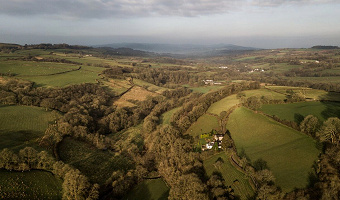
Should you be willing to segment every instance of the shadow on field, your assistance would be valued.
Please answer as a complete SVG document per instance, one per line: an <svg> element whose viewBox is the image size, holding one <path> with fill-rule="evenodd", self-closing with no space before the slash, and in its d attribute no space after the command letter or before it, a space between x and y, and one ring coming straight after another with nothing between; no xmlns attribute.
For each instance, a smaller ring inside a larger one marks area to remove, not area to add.
<svg viewBox="0 0 340 200"><path fill-rule="evenodd" d="M304 116L298 113L295 113L294 116L294 120L298 125L304 120Z"/></svg>
<svg viewBox="0 0 340 200"><path fill-rule="evenodd" d="M36 131L29 130L11 131L5 129L1 129L0 132L0 149L8 148L11 149L15 149L20 148L32 143L33 142L43 134L43 133Z"/></svg>
<svg viewBox="0 0 340 200"><path fill-rule="evenodd" d="M331 117L336 117L340 118L340 93L330 92L329 92L325 95L320 96L322 100L321 102L325 105L326 109L320 113L324 117L324 119L327 119Z"/></svg>

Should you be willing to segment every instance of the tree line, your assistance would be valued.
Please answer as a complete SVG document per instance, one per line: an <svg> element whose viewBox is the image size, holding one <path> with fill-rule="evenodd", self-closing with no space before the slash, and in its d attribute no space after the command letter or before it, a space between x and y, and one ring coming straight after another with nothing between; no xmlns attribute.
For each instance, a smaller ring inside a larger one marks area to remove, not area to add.
<svg viewBox="0 0 340 200"><path fill-rule="evenodd" d="M80 171L61 161L57 161L52 157L45 151L37 152L34 148L30 147L26 147L21 149L18 154L14 153L14 152L7 148L3 149L0 153L0 168L3 168L7 170L24 171L35 169L43 170L51 172L55 175L63 179L62 187L63 193L63 199L67 199L92 200L98 199L99 195L99 185L90 183L86 176L83 175Z"/></svg>

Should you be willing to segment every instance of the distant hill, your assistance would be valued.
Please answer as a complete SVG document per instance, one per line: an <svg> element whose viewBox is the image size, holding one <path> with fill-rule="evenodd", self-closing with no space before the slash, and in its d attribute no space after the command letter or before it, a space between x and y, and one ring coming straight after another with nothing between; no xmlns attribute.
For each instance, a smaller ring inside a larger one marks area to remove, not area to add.
<svg viewBox="0 0 340 200"><path fill-rule="evenodd" d="M141 43L114 43L112 44L97 45L93 47L109 47L117 49L118 48L130 48L136 50L160 53L165 54L163 53L176 54L187 54L192 55L201 54L205 54L209 55L214 54L217 52L221 53L222 52L226 53L229 51L239 51L258 50L257 48L249 47L245 47L229 44L204 45L188 44L163 44Z"/></svg>
<svg viewBox="0 0 340 200"><path fill-rule="evenodd" d="M152 56L156 54L152 52L150 52L144 51L132 49L132 48L121 47L117 48L107 47L98 47L99 51L100 49L103 54L115 55L128 56Z"/></svg>
<svg viewBox="0 0 340 200"><path fill-rule="evenodd" d="M337 46L330 46L316 45L318 46L313 46L312 49L339 49L339 47Z"/></svg>

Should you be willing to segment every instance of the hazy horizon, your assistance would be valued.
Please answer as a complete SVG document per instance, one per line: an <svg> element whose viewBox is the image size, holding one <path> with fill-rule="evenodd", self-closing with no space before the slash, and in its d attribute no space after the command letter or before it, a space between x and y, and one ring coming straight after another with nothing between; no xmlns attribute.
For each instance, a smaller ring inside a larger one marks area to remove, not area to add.
<svg viewBox="0 0 340 200"><path fill-rule="evenodd" d="M24 44L53 43L63 43L83 45L98 45L114 43L149 43L172 44L232 44L242 46L261 48L306 48L316 45L333 45L340 46L340 11L340 2L333 0L292 0L288 1L280 0L229 0L225 1L219 0L208 1L204 0L188 0L176 2L165 0L126 1L122 0L88 0L84 1L78 0L69 1L63 0L22 0L10 1L0 0L1 5L0 12L0 22L2 26L0 30L0 42Z"/></svg>

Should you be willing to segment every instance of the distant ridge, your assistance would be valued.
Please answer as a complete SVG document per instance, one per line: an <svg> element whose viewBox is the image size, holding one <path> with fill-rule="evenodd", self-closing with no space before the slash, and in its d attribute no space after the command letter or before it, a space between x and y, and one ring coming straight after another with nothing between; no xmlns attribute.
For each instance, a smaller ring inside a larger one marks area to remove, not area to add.
<svg viewBox="0 0 340 200"><path fill-rule="evenodd" d="M317 46L313 46L312 49L339 49L339 47L337 46L329 46L319 45L315 45Z"/></svg>
<svg viewBox="0 0 340 200"><path fill-rule="evenodd" d="M96 45L93 47L109 47L117 49L118 48L130 48L136 50L151 52L160 53L165 54L163 53L176 54L188 54L192 55L199 54L212 54L215 52L238 51L258 50L258 48L238 46L237 45L227 44L204 45L188 44L167 44L147 43L111 43L113 44Z"/></svg>

